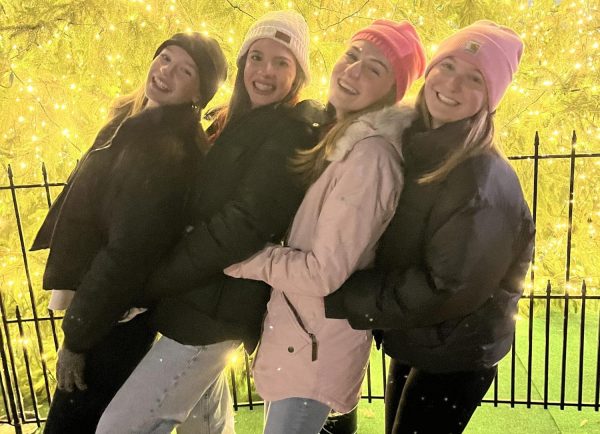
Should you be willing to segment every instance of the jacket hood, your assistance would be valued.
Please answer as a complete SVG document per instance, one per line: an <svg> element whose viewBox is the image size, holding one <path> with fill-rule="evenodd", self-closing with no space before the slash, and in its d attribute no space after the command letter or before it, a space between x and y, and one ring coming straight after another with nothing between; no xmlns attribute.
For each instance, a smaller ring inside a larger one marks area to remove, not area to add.
<svg viewBox="0 0 600 434"><path fill-rule="evenodd" d="M342 137L337 141L335 149L327 159L330 161L340 161L350 152L356 143L369 137L379 136L383 138L394 146L402 158L402 135L405 129L409 127L416 118L416 111L413 105L403 104L400 105L395 105L362 115L349 126Z"/></svg>

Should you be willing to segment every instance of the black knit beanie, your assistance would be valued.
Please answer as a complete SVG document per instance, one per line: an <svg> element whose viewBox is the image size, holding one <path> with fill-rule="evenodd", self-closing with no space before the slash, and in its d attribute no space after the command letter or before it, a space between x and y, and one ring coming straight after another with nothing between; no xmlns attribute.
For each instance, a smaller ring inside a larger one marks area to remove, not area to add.
<svg viewBox="0 0 600 434"><path fill-rule="evenodd" d="M157 49L154 55L154 59L166 46L175 45L185 50L195 63L199 72L199 81L201 97L200 107L204 108L208 102L212 99L219 87L225 80L227 76L227 63L224 55L217 41L214 39L197 32L192 32L188 33L178 33L162 43Z"/></svg>

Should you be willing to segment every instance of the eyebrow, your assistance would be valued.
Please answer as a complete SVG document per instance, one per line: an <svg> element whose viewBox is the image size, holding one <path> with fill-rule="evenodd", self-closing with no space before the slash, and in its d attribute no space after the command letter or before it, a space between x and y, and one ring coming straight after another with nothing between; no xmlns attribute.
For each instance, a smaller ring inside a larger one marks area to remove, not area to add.
<svg viewBox="0 0 600 434"><path fill-rule="evenodd" d="M485 81L485 79L483 75L479 69L475 68L471 71L468 71L476 75L484 81ZM455 56L448 56L446 59L450 60L455 66L456 64Z"/></svg>
<svg viewBox="0 0 600 434"><path fill-rule="evenodd" d="M374 62L380 64L385 70L389 72L389 69L387 65L382 61L376 58L369 58L368 60L372 62Z"/></svg>
<svg viewBox="0 0 600 434"><path fill-rule="evenodd" d="M389 72L389 69L387 65L382 61L374 57L370 57L366 59L364 59L373 62L374 62L380 65L388 72ZM362 53L363 49L354 45L351 45L350 47L351 51L353 48L354 50L360 52L358 53Z"/></svg>
<svg viewBox="0 0 600 434"><path fill-rule="evenodd" d="M188 66L186 67L193 69L191 70L197 71L198 68L194 62L191 62L187 59L183 61L184 66ZM169 46L168 46L162 51L167 51L172 54Z"/></svg>
<svg viewBox="0 0 600 434"><path fill-rule="evenodd" d="M276 59L280 59L287 60L288 62L292 62L295 60L290 56L282 55L278 55L276 56L272 56ZM256 53L260 54L264 56L264 52L258 49L253 49L249 51L249 55L251 53Z"/></svg>

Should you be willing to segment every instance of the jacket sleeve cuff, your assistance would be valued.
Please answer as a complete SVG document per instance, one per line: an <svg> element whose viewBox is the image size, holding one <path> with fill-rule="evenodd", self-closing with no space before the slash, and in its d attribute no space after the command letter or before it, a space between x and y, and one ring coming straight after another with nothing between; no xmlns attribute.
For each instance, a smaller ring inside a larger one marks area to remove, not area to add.
<svg viewBox="0 0 600 434"><path fill-rule="evenodd" d="M382 313L377 305L377 301L383 282L383 273L374 270L358 271L350 277L342 287L332 294L325 298L326 317L331 318L347 318L352 328L366 330L378 327L379 319Z"/></svg>

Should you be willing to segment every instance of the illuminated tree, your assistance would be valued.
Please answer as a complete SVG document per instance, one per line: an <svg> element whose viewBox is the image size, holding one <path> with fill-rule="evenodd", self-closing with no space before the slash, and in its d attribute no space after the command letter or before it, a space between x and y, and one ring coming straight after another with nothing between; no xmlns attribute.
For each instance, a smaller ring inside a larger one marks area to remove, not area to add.
<svg viewBox="0 0 600 434"><path fill-rule="evenodd" d="M115 96L131 91L142 82L156 46L175 31L202 30L219 40L230 61L230 77L211 105L223 104L229 97L235 72L236 51L253 19L269 10L291 8L303 14L311 27L313 80L303 96L325 101L329 72L351 34L377 17L410 21L418 28L430 56L437 42L459 28L484 17L512 27L525 39L526 49L520 69L496 116L497 135L508 155L533 154L534 131L539 130L542 154L570 152L571 131L578 131L577 152L598 152L600 147L599 104L600 13L598 1L450 1L328 0L317 1L149 0L0 0L0 160L5 168L11 163L17 183L40 182L40 165L45 162L51 181L64 181L106 117L110 102ZM536 289L544 288L546 279L558 284L565 281L569 170L569 160L543 160L540 164L540 188L538 200L538 240L536 260ZM600 178L599 159L578 160L576 173L571 280L579 282L585 277L589 288L598 287L597 253L600 249L596 228L600 219L600 202L594 180ZM13 288L16 294L25 289L10 195L0 195L1 268L0 286ZM46 198L38 191L20 200L28 242L47 211ZM532 198L532 161L514 162L528 197ZM39 272L45 256L32 254L35 286L40 284ZM6 170L0 172L0 185L8 185ZM412 87L411 95L415 95L422 82Z"/></svg>

